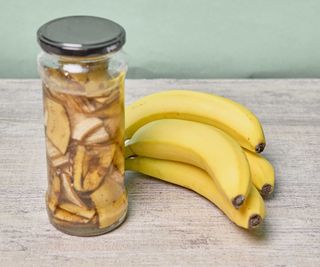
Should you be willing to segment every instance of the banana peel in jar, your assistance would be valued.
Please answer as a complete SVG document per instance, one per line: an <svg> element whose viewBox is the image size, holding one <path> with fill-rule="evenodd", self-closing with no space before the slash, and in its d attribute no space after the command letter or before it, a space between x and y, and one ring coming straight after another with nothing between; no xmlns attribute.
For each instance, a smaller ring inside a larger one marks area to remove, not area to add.
<svg viewBox="0 0 320 267"><path fill-rule="evenodd" d="M49 97L57 101L58 102L64 103L66 107L70 110L70 113L91 113L95 111L100 108L100 106L95 104L97 102L91 101L90 101L85 97L83 95L77 94L73 94L69 92L64 92L57 90L46 88L46 92Z"/></svg>
<svg viewBox="0 0 320 267"><path fill-rule="evenodd" d="M52 213L56 211L55 210L58 204L61 190L61 185L59 177L56 175L55 174L52 178L51 182L47 195L46 194L47 200L47 205L49 209Z"/></svg>
<svg viewBox="0 0 320 267"><path fill-rule="evenodd" d="M113 139L121 126L121 117L119 114L118 116L110 117L109 118L104 120L103 122L104 126L108 133L111 138L112 139Z"/></svg>
<svg viewBox="0 0 320 267"><path fill-rule="evenodd" d="M95 101L101 104L104 104L108 99L108 97L97 97L96 96Z"/></svg>
<svg viewBox="0 0 320 267"><path fill-rule="evenodd" d="M65 173L68 177L72 177L72 168L71 161L72 163L71 159L68 163L69 164L64 165L58 168L62 171L61 172Z"/></svg>
<svg viewBox="0 0 320 267"><path fill-rule="evenodd" d="M82 201L74 190L71 181L71 177L65 173L61 173L60 177L61 177L62 194L65 200L74 204L80 207L82 207L86 208L86 206Z"/></svg>
<svg viewBox="0 0 320 267"><path fill-rule="evenodd" d="M96 110L100 108L100 106L93 101L90 101L85 97L81 95L69 95L65 94L64 97L66 99L67 105L71 110L82 113L89 114L96 111Z"/></svg>
<svg viewBox="0 0 320 267"><path fill-rule="evenodd" d="M92 191L99 187L103 180L107 174L109 169L109 165L111 164L115 150L115 145L113 144L106 147L98 148L97 146L94 150L98 150L98 155L92 155L91 157L86 154L84 147L76 149L77 151L74 162L74 186L77 191L81 192L85 192Z"/></svg>
<svg viewBox="0 0 320 267"><path fill-rule="evenodd" d="M69 104L68 106L73 110L74 110L77 112L84 113L88 113L95 110L95 107L89 103L85 103L85 97L84 97L80 95L66 95L66 98Z"/></svg>
<svg viewBox="0 0 320 267"><path fill-rule="evenodd" d="M64 103L68 109L69 110L74 113L75 112L83 112L81 105L79 102L79 99L80 97L76 95L72 95L60 92L61 91L56 91L52 89L46 88L46 92L50 97L58 102Z"/></svg>
<svg viewBox="0 0 320 267"><path fill-rule="evenodd" d="M63 209L59 208L58 207L53 215L54 217L55 218L59 220L74 223L88 223L90 220L86 218L80 216L72 213Z"/></svg>
<svg viewBox="0 0 320 267"><path fill-rule="evenodd" d="M98 210L99 218L99 226L100 228L104 228L116 223L125 213L127 208L127 197L125 193L124 193L115 201L114 201L110 204L102 208L96 209Z"/></svg>
<svg viewBox="0 0 320 267"><path fill-rule="evenodd" d="M120 172L121 171L116 168L114 168L112 173L109 178L110 179L111 179L120 184L120 185L124 183L124 174Z"/></svg>
<svg viewBox="0 0 320 267"><path fill-rule="evenodd" d="M51 160L57 158L58 158L63 155L62 154L52 143L49 139L46 139L46 150L48 155Z"/></svg>
<svg viewBox="0 0 320 267"><path fill-rule="evenodd" d="M96 190L90 195L92 200L95 205L99 218L99 227L104 228L109 226L116 222L124 213L127 207L127 197L124 191L123 187L113 180L111 179L105 179L104 183Z"/></svg>
<svg viewBox="0 0 320 267"><path fill-rule="evenodd" d="M92 62L85 62L81 63L78 58L71 59L73 58L66 59L61 60L62 70L59 72L64 74L65 78L75 83L79 84L79 86L83 87L91 81L89 80L100 79L98 80L104 79L108 79L108 66L105 61L96 61L91 57Z"/></svg>
<svg viewBox="0 0 320 267"><path fill-rule="evenodd" d="M82 189L82 183L83 167L84 161L86 154L86 150L84 146L78 145L76 149L76 152L73 163L73 180L74 188L79 191L83 190Z"/></svg>
<svg viewBox="0 0 320 267"><path fill-rule="evenodd" d="M64 68L63 72L68 79L70 86L76 84L78 88L85 92L87 97L94 97L97 93L101 94L101 90L105 91L107 81L109 80L107 66L106 64L99 64L97 61L93 64L74 64L73 65L71 61L70 64L66 63L63 64ZM62 78L58 76L56 79L57 80ZM51 78L56 77L51 74Z"/></svg>
<svg viewBox="0 0 320 267"><path fill-rule="evenodd" d="M123 110L120 104L119 99L119 93L115 95L117 96L111 99L108 96L108 100L104 102L103 107L102 109L99 109L93 113L93 115L106 118L114 117L119 115L123 114ZM96 97L95 99L97 99Z"/></svg>
<svg viewBox="0 0 320 267"><path fill-rule="evenodd" d="M69 151L67 154L63 155L62 155L59 157L57 157L53 159L51 159L52 165L57 168L58 167L60 167L68 164L70 159L69 158Z"/></svg>
<svg viewBox="0 0 320 267"><path fill-rule="evenodd" d="M88 173L85 177L83 181L83 187L82 191L86 191L85 192L89 191L93 191L97 188L98 188L101 183L105 177L106 173L107 175L108 168L106 167L102 167L102 166L97 169L93 171Z"/></svg>
<svg viewBox="0 0 320 267"><path fill-rule="evenodd" d="M96 103L95 101L89 100L87 100L89 99L84 97L83 99L82 97L82 104L83 102L82 108L85 113L92 113L94 112L101 107L101 105Z"/></svg>
<svg viewBox="0 0 320 267"><path fill-rule="evenodd" d="M59 208L60 208L73 214L80 216L89 220L90 220L94 217L95 213L96 213L94 209L89 209L81 207L78 206L71 203L61 203L60 205L59 203Z"/></svg>
<svg viewBox="0 0 320 267"><path fill-rule="evenodd" d="M119 87L118 87L114 88L114 89L110 91L108 95L105 95L105 101L102 103L104 107L111 104L113 102L120 102L118 101L120 96ZM94 100L97 100L97 98L94 98ZM100 99L101 101L101 98Z"/></svg>
<svg viewBox="0 0 320 267"><path fill-rule="evenodd" d="M43 116L44 120L44 126L46 127L47 126L48 116L47 110L44 108L44 112Z"/></svg>
<svg viewBox="0 0 320 267"><path fill-rule="evenodd" d="M99 187L99 186L107 174L109 169L109 165L111 164L115 150L115 145L113 144L107 147L100 150L99 155L99 159L97 167L93 169L88 171L88 172L84 178L83 183L83 191L92 191Z"/></svg>
<svg viewBox="0 0 320 267"><path fill-rule="evenodd" d="M74 114L71 116L72 126L72 139L76 140L81 141L87 136L103 125L103 121L98 118L92 117L86 117L82 114Z"/></svg>
<svg viewBox="0 0 320 267"><path fill-rule="evenodd" d="M65 71L60 69L50 68L45 68L44 71L43 80L46 86L50 88L57 88L61 89L61 91L68 93L79 94L83 94L84 92L84 87L79 83L71 79L70 78L69 73Z"/></svg>
<svg viewBox="0 0 320 267"><path fill-rule="evenodd" d="M95 98L91 99L88 99L87 97L80 95L64 95L64 97L68 103L68 107L78 112L84 113L89 115L104 107L103 104L96 101L95 102Z"/></svg>
<svg viewBox="0 0 320 267"><path fill-rule="evenodd" d="M86 154L85 154L82 165L82 177L85 177L87 174L89 170L89 166L90 156Z"/></svg>
<svg viewBox="0 0 320 267"><path fill-rule="evenodd" d="M68 146L71 133L70 132L70 125L68 117L66 111L62 105L46 97L45 102L45 108L48 115L47 122L46 130L46 134L48 138L57 149L63 154L65 154Z"/></svg>
<svg viewBox="0 0 320 267"><path fill-rule="evenodd" d="M46 93L52 98L57 100L59 102L64 103L65 106L73 112L75 111L82 113L94 112L98 108L90 102L85 96L85 91L84 86L80 83L73 80L69 73L63 70L59 69L47 68L44 80L46 89ZM94 101L91 102L95 103Z"/></svg>
<svg viewBox="0 0 320 267"><path fill-rule="evenodd" d="M119 81L119 79L120 75L112 79L108 76L106 70L101 69L103 70L96 71L92 71L88 73L88 80L84 85L87 97L92 98L98 97L107 96L113 91L118 91Z"/></svg>
<svg viewBox="0 0 320 267"><path fill-rule="evenodd" d="M125 164L124 155L124 150L118 145L116 148L115 155L114 153L113 163L114 165L118 170L122 176L123 177L124 175L124 168ZM121 179L123 180L123 178Z"/></svg>
<svg viewBox="0 0 320 267"><path fill-rule="evenodd" d="M95 66L96 62L92 63L79 63L79 60L75 58L74 60L63 60L62 65L63 66L63 70L67 75L68 78L73 81L78 83L83 86L84 84L88 82L88 73L89 71L93 71L93 67L97 67L99 66ZM99 67L100 69L105 68L101 63Z"/></svg>
<svg viewBox="0 0 320 267"><path fill-rule="evenodd" d="M86 137L85 142L86 145L95 144L105 142L109 140L110 138L109 134L108 133L105 129L104 127L100 127L94 132L93 133Z"/></svg>
<svg viewBox="0 0 320 267"><path fill-rule="evenodd" d="M100 160L99 163L102 166L108 167L112 161L115 151L116 147L115 143L110 145L106 147L102 147L99 151Z"/></svg>

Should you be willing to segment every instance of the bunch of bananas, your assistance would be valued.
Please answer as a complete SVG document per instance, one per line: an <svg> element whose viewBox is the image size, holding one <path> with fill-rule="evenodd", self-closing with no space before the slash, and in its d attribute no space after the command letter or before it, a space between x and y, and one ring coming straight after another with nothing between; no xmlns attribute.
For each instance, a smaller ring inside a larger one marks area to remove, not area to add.
<svg viewBox="0 0 320 267"><path fill-rule="evenodd" d="M264 150L266 142L260 122L255 115L242 105L231 100L217 95L185 90L169 90L143 97L126 108L125 123L126 153L126 169L136 171L193 190L211 201L227 215L229 219L239 226L247 229L256 227L261 223L265 216L264 202L261 196L266 197L272 193L274 186L274 170L269 161L258 154Z"/></svg>

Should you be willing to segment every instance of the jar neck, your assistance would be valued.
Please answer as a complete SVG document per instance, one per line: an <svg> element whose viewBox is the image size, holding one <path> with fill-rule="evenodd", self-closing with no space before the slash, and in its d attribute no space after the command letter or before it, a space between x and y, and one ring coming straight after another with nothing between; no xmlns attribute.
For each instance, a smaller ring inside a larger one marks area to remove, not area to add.
<svg viewBox="0 0 320 267"><path fill-rule="evenodd" d="M55 54L50 54L44 51L41 52L38 56L38 62L39 66L64 69L66 65L71 65L90 66L90 68L98 68L102 67L106 68L106 67L112 71L118 72L127 71L127 62L126 57L124 52L120 49L118 51L106 54L95 56L76 57L72 56L63 56Z"/></svg>
<svg viewBox="0 0 320 267"><path fill-rule="evenodd" d="M109 60L111 58L116 57L121 54L123 54L123 52L121 48L120 50L110 53L99 55L78 56L77 57L73 56L67 56L55 54L51 54L44 51L42 51L42 56L49 58L53 60L58 61L62 63L97 63Z"/></svg>

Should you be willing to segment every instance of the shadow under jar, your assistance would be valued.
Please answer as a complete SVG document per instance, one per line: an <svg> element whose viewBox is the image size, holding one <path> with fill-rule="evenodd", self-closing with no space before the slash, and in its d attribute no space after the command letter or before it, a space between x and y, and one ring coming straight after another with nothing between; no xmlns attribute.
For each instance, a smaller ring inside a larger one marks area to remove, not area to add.
<svg viewBox="0 0 320 267"><path fill-rule="evenodd" d="M121 49L125 41L125 31L121 26L107 19L85 16L74 16L57 19L44 24L37 32L38 41L43 51L38 55L38 67L42 80L46 150L47 154L48 188L46 195L46 204L50 222L58 229L68 234L80 236L91 236L105 233L119 226L125 220L128 203L127 195L124 183L124 83L127 65L121 53Z"/></svg>

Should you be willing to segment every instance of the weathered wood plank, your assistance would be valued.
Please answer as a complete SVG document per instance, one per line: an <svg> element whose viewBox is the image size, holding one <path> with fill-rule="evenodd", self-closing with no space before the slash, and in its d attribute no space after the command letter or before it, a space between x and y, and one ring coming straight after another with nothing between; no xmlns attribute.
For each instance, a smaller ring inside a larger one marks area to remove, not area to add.
<svg viewBox="0 0 320 267"><path fill-rule="evenodd" d="M275 166L277 173L277 182L274 197L266 203L268 213L264 226L252 232L247 232L235 226L218 210L210 203L193 192L131 172L127 173L127 183L129 195L129 214L125 223L115 231L103 236L92 238L71 237L55 230L48 222L44 204L44 194L46 187L46 179L40 82L36 80L0 80L0 266L89 266L93 265L112 266L314 266L320 266L320 209L318 203L320 199L320 155L320 80L128 80L126 94L128 103L146 94L169 88L182 88L213 92L236 100L244 104L254 111L263 122L268 144L265 154Z"/></svg>

